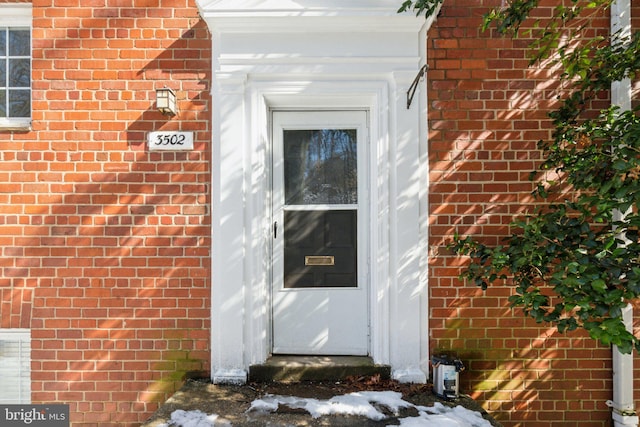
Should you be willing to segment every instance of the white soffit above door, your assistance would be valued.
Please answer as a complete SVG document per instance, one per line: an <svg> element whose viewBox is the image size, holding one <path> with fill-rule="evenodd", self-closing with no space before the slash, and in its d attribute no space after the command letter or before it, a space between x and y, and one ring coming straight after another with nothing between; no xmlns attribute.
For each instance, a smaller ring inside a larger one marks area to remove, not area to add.
<svg viewBox="0 0 640 427"><path fill-rule="evenodd" d="M233 31L234 27L243 32L288 31L312 31L316 25L327 31L344 31L357 32L386 31L390 30L415 33L426 25L427 29L431 24L432 19L417 18L413 13L398 14L397 11L401 4L400 0L196 0L201 16L211 25L217 28L224 27L224 31ZM255 23L250 28L241 24L251 19ZM293 17L305 19L289 19ZM320 20L316 18L332 18Z"/></svg>
<svg viewBox="0 0 640 427"><path fill-rule="evenodd" d="M214 72L245 72L264 75L273 73L329 75L341 74L366 75L403 71L411 74L411 80L425 61L426 49L426 31L432 22L432 18L416 17L414 13L396 13L401 3L397 0L196 0L200 13L205 20L213 36Z"/></svg>

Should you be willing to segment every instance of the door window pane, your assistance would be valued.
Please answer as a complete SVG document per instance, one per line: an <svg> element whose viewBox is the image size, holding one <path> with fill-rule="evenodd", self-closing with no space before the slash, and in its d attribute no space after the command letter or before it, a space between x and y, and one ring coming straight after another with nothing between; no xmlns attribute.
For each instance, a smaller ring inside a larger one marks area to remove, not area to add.
<svg viewBox="0 0 640 427"><path fill-rule="evenodd" d="M357 287L357 210L328 210L326 211L284 211L284 218L286 226L284 234L285 247L284 258L284 288L342 288Z"/></svg>
<svg viewBox="0 0 640 427"><path fill-rule="evenodd" d="M342 204L357 204L357 142L355 129L321 129L319 130L284 130L284 165L285 205Z"/></svg>

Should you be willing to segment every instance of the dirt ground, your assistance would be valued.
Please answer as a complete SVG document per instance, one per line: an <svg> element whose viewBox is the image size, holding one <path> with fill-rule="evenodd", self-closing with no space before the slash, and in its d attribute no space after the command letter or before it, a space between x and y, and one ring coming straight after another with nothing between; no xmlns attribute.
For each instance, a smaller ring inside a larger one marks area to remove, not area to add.
<svg viewBox="0 0 640 427"><path fill-rule="evenodd" d="M241 386L232 386L214 385L207 381L190 380L151 417L142 427L156 427L169 421L173 411L180 409L187 411L198 410L208 414L219 414L217 424L224 425L225 421L236 427L296 427L300 426L317 427L325 426L336 427L358 426L363 427L380 427L400 424L399 418L418 415L417 410L411 408L403 410L398 414L389 413L387 419L376 421L362 417L350 416L325 416L314 419L306 411L293 409L281 406L276 413L269 414L248 412L251 402L268 394L307 398L328 399L334 396L360 391L383 391L388 390L402 392L403 399L416 405L431 406L437 401L450 406L462 405L467 408L481 413L495 427L502 427L494 420L474 401L466 396L452 401L443 400L434 395L430 385L401 384L391 380L382 380L374 378L352 378L343 382L332 383L328 382L296 383L249 384Z"/></svg>

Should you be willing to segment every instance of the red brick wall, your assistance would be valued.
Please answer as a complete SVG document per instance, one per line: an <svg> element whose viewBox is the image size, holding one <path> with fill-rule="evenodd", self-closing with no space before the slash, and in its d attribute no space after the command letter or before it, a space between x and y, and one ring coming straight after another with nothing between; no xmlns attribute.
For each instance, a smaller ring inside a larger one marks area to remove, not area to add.
<svg viewBox="0 0 640 427"><path fill-rule="evenodd" d="M210 158L210 37L191 0L33 0L33 130L29 132L0 132L0 269L1 327L32 328L32 402L66 402L71 404L71 420L74 425L138 425L172 392L185 372L209 370ZM150 152L145 148L147 132L162 130L194 131L195 149L189 152ZM180 113L172 119L155 111L155 89L166 85L176 90Z"/></svg>
<svg viewBox="0 0 640 427"><path fill-rule="evenodd" d="M495 1L447 0L438 19L429 33L428 52L430 69L428 73L430 180L430 325L432 351L457 354L465 361L469 369L461 374L462 390L477 399L507 427L609 426L611 416L604 402L611 397L611 350L597 345L586 336L578 333L562 335L523 317L522 312L510 310L507 300L512 291L508 286L494 286L485 292L459 280L458 276L466 260L452 256L444 247L455 231L463 235L473 235L494 244L508 233L507 224L531 202L529 175L541 158L536 142L550 137L550 123L546 115L555 104L558 86L557 76L543 68L528 68L527 47L530 40L502 38L494 34L480 32L478 27L489 6L500 5ZM593 21L594 31L608 32L609 16ZM542 17L551 15L550 8L535 12ZM606 107L608 100L603 98L596 107Z"/></svg>
<svg viewBox="0 0 640 427"><path fill-rule="evenodd" d="M32 328L33 402L70 402L74 425L135 425L141 422L174 390L184 372L209 369L209 201L210 38L192 0L35 0L33 4L33 131L0 133L0 298L1 328ZM509 287L497 285L484 293L456 279L464 261L443 251L443 243L456 230L495 242L507 232L506 224L531 201L527 176L541 158L535 142L550 135L546 113L554 104L556 77L543 69L527 69L526 40L511 41L478 32L481 16L494 1L448 0L429 35L430 203L431 210L430 321L433 352L455 352L470 368L462 374L463 391L484 402L485 407L507 426L608 426L610 415L603 402L611 397L611 353L580 334L562 336L508 309ZM180 153L151 153L144 147L148 131L161 130L195 131L195 151ZM178 92L180 114L170 119L155 112L155 88L168 85ZM606 32L609 19L596 22Z"/></svg>

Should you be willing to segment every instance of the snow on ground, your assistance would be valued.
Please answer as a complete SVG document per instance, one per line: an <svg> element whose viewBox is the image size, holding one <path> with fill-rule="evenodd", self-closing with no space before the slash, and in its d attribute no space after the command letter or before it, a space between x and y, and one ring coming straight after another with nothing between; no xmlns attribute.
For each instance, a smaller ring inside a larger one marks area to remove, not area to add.
<svg viewBox="0 0 640 427"><path fill-rule="evenodd" d="M469 410L461 406L450 408L436 401L433 407L417 406L403 400L401 393L390 391L380 392L358 392L334 397L328 400L320 400L309 398L302 398L287 396L276 396L268 395L261 399L253 401L248 411L273 412L282 404L294 409L303 409L310 413L312 417L317 418L324 415L348 415L363 416L375 420L382 420L387 417L375 407L377 405L384 406L397 415L399 409L413 407L418 410L419 416L402 418L400 425L404 427L419 427L423 426L438 427L491 427L490 423L477 412Z"/></svg>
<svg viewBox="0 0 640 427"><path fill-rule="evenodd" d="M175 426L184 427L210 427L216 425L216 420L219 416L214 414L208 415L198 410L191 411L177 410L171 414L171 419L169 424L162 424L161 427Z"/></svg>
<svg viewBox="0 0 640 427"><path fill-rule="evenodd" d="M419 416L400 418L400 427L491 427L490 423L482 417L480 413L458 406L451 408L436 402L432 407L417 406L403 400L401 393L390 391L370 391L353 393L337 396L327 400L289 396L267 395L261 399L254 400L247 412L270 413L276 411L281 404L294 409L302 409L307 411L312 417L316 418L326 415L347 415L362 416L375 420L382 420L387 417L375 407L383 406L397 415L400 408L413 408L417 409ZM160 427L212 427L222 424L216 423L217 415L207 415L200 411L188 411L178 410L173 412L169 424L165 424ZM229 426L228 422L223 424Z"/></svg>

